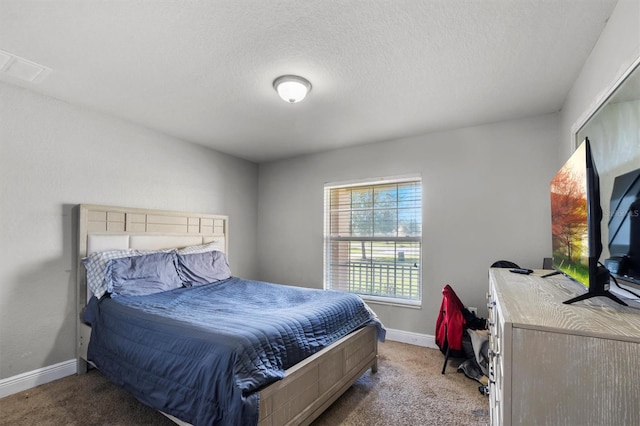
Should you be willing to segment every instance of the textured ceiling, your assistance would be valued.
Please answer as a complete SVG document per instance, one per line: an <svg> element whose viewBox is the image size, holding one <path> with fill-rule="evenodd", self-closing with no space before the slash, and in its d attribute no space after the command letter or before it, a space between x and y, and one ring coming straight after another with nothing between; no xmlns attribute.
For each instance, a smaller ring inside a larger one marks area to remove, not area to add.
<svg viewBox="0 0 640 426"><path fill-rule="evenodd" d="M259 163L313 152L558 111L614 8L616 0L326 0L320 1L276 0L186 0L72 1L0 0L0 49L51 68L50 74L37 85L0 75L1 80L139 124L176 137ZM285 104L272 88L273 79L284 74L298 74L310 80L314 89L300 104Z"/></svg>

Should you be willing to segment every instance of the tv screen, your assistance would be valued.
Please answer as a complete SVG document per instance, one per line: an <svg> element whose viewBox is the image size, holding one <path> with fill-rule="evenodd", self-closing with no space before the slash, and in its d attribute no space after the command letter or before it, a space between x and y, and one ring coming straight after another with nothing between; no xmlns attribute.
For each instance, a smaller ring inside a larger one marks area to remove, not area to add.
<svg viewBox="0 0 640 426"><path fill-rule="evenodd" d="M590 283L590 251L594 252L594 256L600 257L595 247L591 249L589 242L589 215L594 213L590 212L587 173L587 157L586 152L587 142L585 141L578 148L553 178L550 185L552 224L552 266L587 287Z"/></svg>
<svg viewBox="0 0 640 426"><path fill-rule="evenodd" d="M608 245L611 258L605 261L605 265L610 266L610 271L617 276L633 283L640 284L640 169L616 177L613 186L610 202L610 214L608 223L609 237Z"/></svg>
<svg viewBox="0 0 640 426"><path fill-rule="evenodd" d="M602 251L601 228L602 213L600 201L599 176L591 153L590 140L586 138L552 179L550 185L552 225L552 265L554 269L568 276L588 288L588 293L564 302L570 303L596 296L605 296L624 305L616 296L608 292L609 286L609 272L598 263Z"/></svg>

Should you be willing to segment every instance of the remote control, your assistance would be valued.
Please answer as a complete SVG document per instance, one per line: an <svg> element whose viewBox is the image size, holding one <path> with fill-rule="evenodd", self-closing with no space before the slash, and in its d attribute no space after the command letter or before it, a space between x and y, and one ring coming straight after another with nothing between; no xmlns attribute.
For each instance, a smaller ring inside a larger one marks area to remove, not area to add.
<svg viewBox="0 0 640 426"><path fill-rule="evenodd" d="M514 273L525 274L527 275L533 272L533 270L524 268L513 268L515 269L510 269L510 272Z"/></svg>

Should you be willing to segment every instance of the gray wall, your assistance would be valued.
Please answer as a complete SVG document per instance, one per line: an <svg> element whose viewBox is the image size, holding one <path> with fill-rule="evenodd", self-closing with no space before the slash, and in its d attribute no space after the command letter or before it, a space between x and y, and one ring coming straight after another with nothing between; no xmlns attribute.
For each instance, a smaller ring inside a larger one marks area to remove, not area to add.
<svg viewBox="0 0 640 426"><path fill-rule="evenodd" d="M0 235L0 379L75 358L75 301L74 266L75 227L71 206L81 203L90 203L226 214L230 215L230 261L236 274L257 279L255 240L257 221L257 165L185 142L10 85L0 83Z"/></svg>
<svg viewBox="0 0 640 426"><path fill-rule="evenodd" d="M640 26L638 22L640 15L640 2L636 0L619 0L607 24L574 84L564 103L560 116L560 126L562 142L559 146L558 167L562 165L573 151L575 142L575 134L579 129L605 100L615 86L640 56ZM640 158L640 149L632 158ZM616 167L610 164L607 168Z"/></svg>
<svg viewBox="0 0 640 426"><path fill-rule="evenodd" d="M466 305L480 307L480 313L486 315L487 269L495 260L508 259L524 266L541 268L543 257L550 255L550 220L548 186L555 169L554 160L559 142L557 114L504 122L306 156L284 161L261 164L259 168L259 201L258 244L260 275L263 280L310 287L323 288L323 184L329 182L417 173L423 177L423 307L418 309L370 303L388 328L433 335L443 285L451 284Z"/></svg>
<svg viewBox="0 0 640 426"><path fill-rule="evenodd" d="M567 98L560 115L560 123L562 142L559 146L558 168L571 155L575 142L574 134L588 122L588 128L581 132L580 139L584 135L589 136L593 146L594 159L600 174L601 188L601 202L605 216L602 223L604 251L601 260L609 254L606 245L608 238L608 232L606 226L609 201L615 176L640 167L640 109L638 101L633 101L612 105L601 111L591 120L593 114L620 83L622 78L640 58L640 2L636 0L620 0ZM640 73L640 69L636 69L635 74Z"/></svg>

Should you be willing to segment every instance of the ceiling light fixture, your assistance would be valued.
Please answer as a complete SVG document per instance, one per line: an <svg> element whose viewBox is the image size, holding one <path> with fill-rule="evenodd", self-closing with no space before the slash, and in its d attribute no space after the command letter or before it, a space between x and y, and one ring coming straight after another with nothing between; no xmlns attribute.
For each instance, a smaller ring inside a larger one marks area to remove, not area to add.
<svg viewBox="0 0 640 426"><path fill-rule="evenodd" d="M283 100L290 103L296 103L303 100L311 89L311 83L307 80L301 77L293 75L286 75L276 78L273 83L273 86Z"/></svg>

